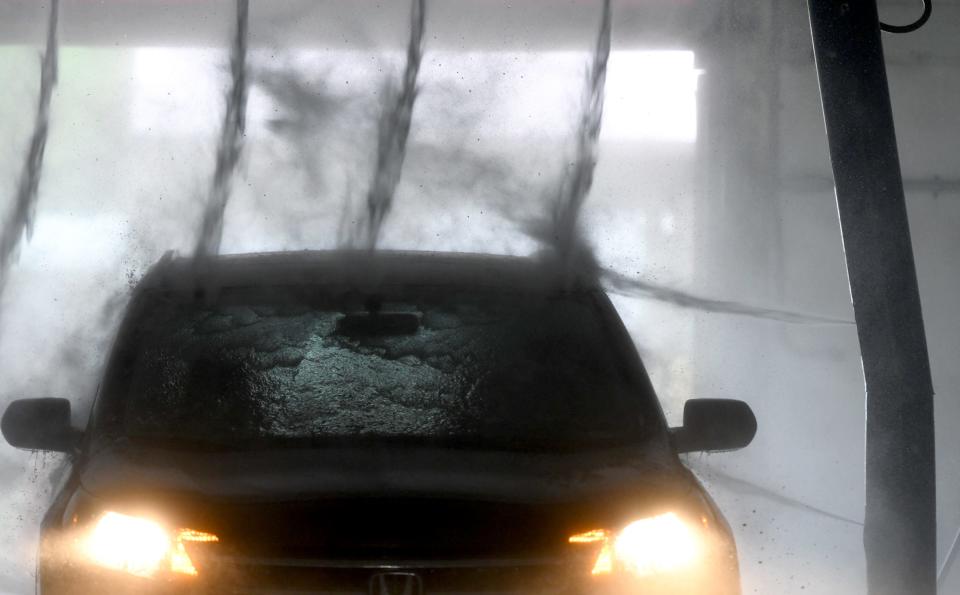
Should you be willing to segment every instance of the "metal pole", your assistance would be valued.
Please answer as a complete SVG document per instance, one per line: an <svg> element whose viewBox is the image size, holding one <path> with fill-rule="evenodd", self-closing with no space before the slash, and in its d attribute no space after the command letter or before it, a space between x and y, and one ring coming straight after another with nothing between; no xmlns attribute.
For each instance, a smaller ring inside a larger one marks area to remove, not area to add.
<svg viewBox="0 0 960 595"><path fill-rule="evenodd" d="M936 591L936 532L933 392L894 129L875 0L808 0L815 55L828 138L851 294L858 331L866 389L866 501L864 539L870 595L934 595Z"/></svg>

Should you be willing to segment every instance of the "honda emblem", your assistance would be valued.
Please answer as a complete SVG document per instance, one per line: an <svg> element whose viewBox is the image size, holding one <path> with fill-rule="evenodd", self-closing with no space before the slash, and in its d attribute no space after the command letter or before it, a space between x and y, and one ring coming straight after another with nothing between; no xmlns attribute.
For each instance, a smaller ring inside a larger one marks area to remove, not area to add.
<svg viewBox="0 0 960 595"><path fill-rule="evenodd" d="M421 577L415 573L401 572L385 572L375 574L371 577L369 585L369 595L423 595L423 587Z"/></svg>

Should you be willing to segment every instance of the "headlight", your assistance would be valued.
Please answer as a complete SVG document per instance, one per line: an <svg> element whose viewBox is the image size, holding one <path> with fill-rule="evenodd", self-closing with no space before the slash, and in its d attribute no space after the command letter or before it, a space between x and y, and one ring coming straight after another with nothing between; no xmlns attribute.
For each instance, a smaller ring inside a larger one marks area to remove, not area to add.
<svg viewBox="0 0 960 595"><path fill-rule="evenodd" d="M694 565L699 556L699 543L693 531L672 512L662 515L634 522L626 527L616 536L613 546L613 558L629 572L641 576L684 570Z"/></svg>
<svg viewBox="0 0 960 595"><path fill-rule="evenodd" d="M617 571L622 571L636 577L644 577L684 571L696 565L702 554L703 545L697 532L672 512L632 522L618 532L596 530L569 537L570 543L591 543L600 544L600 550L592 571L594 576L611 574Z"/></svg>
<svg viewBox="0 0 960 595"><path fill-rule="evenodd" d="M98 519L82 545L88 558L97 565L143 577L153 577L164 572L194 576L197 571L185 547L185 543L196 542L217 542L218 538L211 534L187 529L170 530L151 520L108 511Z"/></svg>

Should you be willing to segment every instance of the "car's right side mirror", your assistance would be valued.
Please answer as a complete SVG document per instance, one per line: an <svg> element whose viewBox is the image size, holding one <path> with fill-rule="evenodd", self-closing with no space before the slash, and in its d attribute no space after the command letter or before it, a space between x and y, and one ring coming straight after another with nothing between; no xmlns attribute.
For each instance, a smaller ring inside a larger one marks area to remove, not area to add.
<svg viewBox="0 0 960 595"><path fill-rule="evenodd" d="M81 432L70 425L71 407L69 400L56 398L19 399L10 403L3 415L0 426L3 436L10 445L20 449L70 452L79 441Z"/></svg>
<svg viewBox="0 0 960 595"><path fill-rule="evenodd" d="M692 399L685 403L683 415L683 427L671 428L674 445L678 453L709 451L727 451L743 448L750 444L757 431L757 421L749 405L739 400L721 399Z"/></svg>

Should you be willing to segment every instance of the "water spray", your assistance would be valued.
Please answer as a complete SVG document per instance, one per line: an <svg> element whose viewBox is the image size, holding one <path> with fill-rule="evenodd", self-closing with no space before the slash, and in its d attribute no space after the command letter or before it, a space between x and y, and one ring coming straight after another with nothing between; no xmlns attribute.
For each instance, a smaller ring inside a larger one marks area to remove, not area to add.
<svg viewBox="0 0 960 595"><path fill-rule="evenodd" d="M219 253L222 237L224 213L230 197L232 179L243 149L248 91L247 52L249 0L237 0L236 31L230 55L230 66L232 82L226 97L226 103L213 180L199 231L194 253L196 258L201 258Z"/></svg>
<svg viewBox="0 0 960 595"><path fill-rule="evenodd" d="M376 164L366 203L367 209L366 218L360 221L363 246L371 250L376 247L383 222L392 207L395 192L400 178L417 90L416 85L423 53L422 49L425 15L425 0L413 0L411 11L411 33L407 49L406 64L400 88L396 89L388 84L385 95L386 103L379 122Z"/></svg>
<svg viewBox="0 0 960 595"><path fill-rule="evenodd" d="M581 241L577 228L580 211L592 186L597 159L597 149L604 105L604 92L611 41L611 13L610 0L604 0L602 17L592 63L587 75L582 102L582 110L577 131L575 159L563 180L553 216L555 240L564 260L568 260Z"/></svg>
<svg viewBox="0 0 960 595"><path fill-rule="evenodd" d="M284 68L270 69L258 69L254 71L254 83L270 97L280 112L267 121L267 128L286 143L291 150L296 164L304 173L308 191L313 193L324 183L324 176L320 165L324 147L320 141L320 132L352 97L333 95L324 84L315 85L296 71L292 64Z"/></svg>
<svg viewBox="0 0 960 595"><path fill-rule="evenodd" d="M48 20L46 47L41 60L41 70L38 106L33 131L18 184L12 211L0 230L0 292L2 292L8 277L8 271L23 237L29 240L33 230L39 185L49 127L50 105L52 93L57 81L58 59L58 46L57 33L59 0L52 0Z"/></svg>
<svg viewBox="0 0 960 595"><path fill-rule="evenodd" d="M559 182L547 229L533 225L531 233L552 246L564 270L569 272L573 269L582 267L585 263L575 261L584 258L591 263L595 260L578 227L580 211L592 186L597 159L597 149L603 114L605 82L611 43L611 9L610 0L604 0L602 17L591 64L587 71L581 104L581 110L576 132L576 144L573 159Z"/></svg>
<svg viewBox="0 0 960 595"><path fill-rule="evenodd" d="M850 320L749 305L738 302L699 297L690 293L631 277L606 269L600 269L600 277L608 291L626 296L647 298L684 308L707 312L729 314L796 324L854 325L854 322Z"/></svg>
<svg viewBox="0 0 960 595"><path fill-rule="evenodd" d="M847 320L747 305L736 302L703 298L682 291L639 279L631 278L601 267L578 226L579 215L591 188L597 160L597 153L604 106L604 89L611 43L611 8L609 0L603 2L603 13L591 64L587 72L576 134L576 145L574 157L560 182L547 229L535 223L529 227L530 233L551 247L565 281L569 283L575 275L585 276L602 281L609 291L631 296L647 298L686 308L709 312L731 314L791 323L852 324Z"/></svg>

